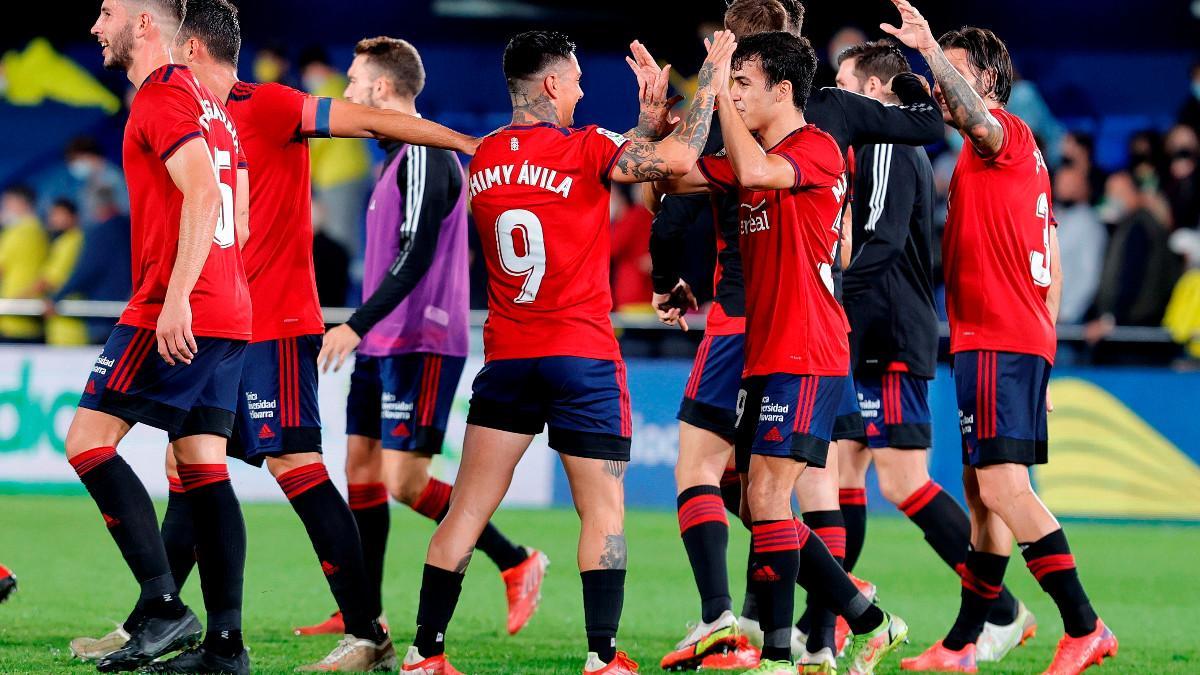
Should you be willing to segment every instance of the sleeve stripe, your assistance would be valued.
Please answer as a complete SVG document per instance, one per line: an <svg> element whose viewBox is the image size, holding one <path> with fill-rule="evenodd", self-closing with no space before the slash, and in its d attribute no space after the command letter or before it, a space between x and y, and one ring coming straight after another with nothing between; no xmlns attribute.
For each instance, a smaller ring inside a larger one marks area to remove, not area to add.
<svg viewBox="0 0 1200 675"><path fill-rule="evenodd" d="M165 162L181 147L187 142L202 135L201 131L194 131L187 134L178 140L173 144L164 152L160 155L160 159Z"/></svg>
<svg viewBox="0 0 1200 675"><path fill-rule="evenodd" d="M795 175L794 182L791 190L795 191L800 189L802 184L802 178L801 171L798 165L792 157L785 153L781 153L776 156L779 156L786 160L793 168Z"/></svg>
<svg viewBox="0 0 1200 675"><path fill-rule="evenodd" d="M601 177L605 182L610 181L612 170L619 158L625 151L628 141L627 141L617 145L616 150L607 163Z"/></svg>
<svg viewBox="0 0 1200 675"><path fill-rule="evenodd" d="M894 145L890 144L881 144L875 146L872 171L872 191L869 203L869 216L865 226L865 231L874 232L885 207Z"/></svg>
<svg viewBox="0 0 1200 675"><path fill-rule="evenodd" d="M401 254L390 270L393 275L401 270L415 239L415 233L421 219L426 179L427 148L413 145L407 149L407 182L405 198L405 220L400 229L399 235Z"/></svg>
<svg viewBox="0 0 1200 675"><path fill-rule="evenodd" d="M330 119L332 99L325 97L310 97L305 100L302 111L300 135L305 137L330 138Z"/></svg>

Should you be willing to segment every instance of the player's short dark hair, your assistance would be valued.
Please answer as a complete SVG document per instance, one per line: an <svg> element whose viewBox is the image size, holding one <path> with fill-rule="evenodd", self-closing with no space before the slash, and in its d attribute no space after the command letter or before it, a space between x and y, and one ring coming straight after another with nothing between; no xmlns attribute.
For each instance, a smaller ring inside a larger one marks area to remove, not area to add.
<svg viewBox="0 0 1200 675"><path fill-rule="evenodd" d="M884 39L850 46L837 55L837 64L839 68L847 59L854 59L854 74L860 79L866 79L872 76L876 77L885 84L898 74L911 72L911 65L896 43L890 40Z"/></svg>
<svg viewBox="0 0 1200 675"><path fill-rule="evenodd" d="M381 36L362 40L355 46L354 55L365 55L372 65L380 70L383 76L389 79L402 95L409 95L416 97L423 89L426 77L421 58L416 48L410 43L402 39Z"/></svg>
<svg viewBox="0 0 1200 675"><path fill-rule="evenodd" d="M67 144L64 154L69 157L74 155L85 154L102 156L103 152L97 140L91 136L84 135L75 137Z"/></svg>
<svg viewBox="0 0 1200 675"><path fill-rule="evenodd" d="M20 198L32 206L36 203L37 199L36 193L32 188L27 185L21 184L15 184L5 188L0 194L4 196L14 196Z"/></svg>
<svg viewBox="0 0 1200 675"><path fill-rule="evenodd" d="M767 86L772 87L786 80L791 82L793 102L796 108L803 111L806 107L817 65L816 53L808 39L785 32L777 31L752 35L741 39L732 58L732 69L738 70L748 61L757 60L767 79Z"/></svg>
<svg viewBox="0 0 1200 675"><path fill-rule="evenodd" d="M791 20L788 10L780 0L734 0L728 7L724 16L724 26L733 33L738 40L761 33L790 30Z"/></svg>
<svg viewBox="0 0 1200 675"><path fill-rule="evenodd" d="M237 7L227 0L187 0L186 18L180 32L180 40L195 38L204 44L213 58L222 63L236 66L239 58L242 40Z"/></svg>
<svg viewBox="0 0 1200 675"><path fill-rule="evenodd" d="M992 94L1002 106L1008 103L1014 78L1014 70L1012 61L1006 46L991 30L975 27L965 26L956 30L949 31L940 37L938 41L942 49L963 49L968 54L968 61L982 87L981 96Z"/></svg>
<svg viewBox="0 0 1200 675"><path fill-rule="evenodd" d="M180 26L185 19L187 0L135 0L144 6L151 7L156 10L163 13L168 18L175 22L175 27Z"/></svg>
<svg viewBox="0 0 1200 675"><path fill-rule="evenodd" d="M62 197L56 199L51 203L51 208L60 208L66 211L73 216L78 216L78 207L74 201L68 198Z"/></svg>
<svg viewBox="0 0 1200 675"><path fill-rule="evenodd" d="M520 33L511 38L506 47L503 56L503 69L510 93L518 91L520 82L531 78L556 61L568 59L575 53L576 45L567 35L556 31L537 30Z"/></svg>

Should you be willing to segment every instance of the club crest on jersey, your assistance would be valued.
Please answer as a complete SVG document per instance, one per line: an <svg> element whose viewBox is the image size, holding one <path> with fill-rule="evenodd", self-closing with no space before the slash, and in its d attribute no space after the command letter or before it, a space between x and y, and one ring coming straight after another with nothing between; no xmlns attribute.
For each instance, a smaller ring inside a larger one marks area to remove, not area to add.
<svg viewBox="0 0 1200 675"><path fill-rule="evenodd" d="M510 150L514 152L518 151L520 147L518 138L514 136L510 138Z"/></svg>
<svg viewBox="0 0 1200 675"><path fill-rule="evenodd" d="M769 231L770 225L766 208L767 200L763 199L759 204L753 205L742 203L739 208L740 214L739 221L741 234L746 235L755 233Z"/></svg>

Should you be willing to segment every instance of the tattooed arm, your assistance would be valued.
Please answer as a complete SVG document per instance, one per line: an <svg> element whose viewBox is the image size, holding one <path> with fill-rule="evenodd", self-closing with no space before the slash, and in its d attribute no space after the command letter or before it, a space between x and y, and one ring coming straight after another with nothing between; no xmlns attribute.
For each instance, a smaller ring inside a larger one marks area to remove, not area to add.
<svg viewBox="0 0 1200 675"><path fill-rule="evenodd" d="M659 142L632 141L626 144L610 173L612 180L624 183L646 182L685 175L692 170L703 149L711 128L714 102L721 84L728 79L730 60L736 45L731 32L719 31L709 48L709 53L699 74L697 92L685 118L671 134Z"/></svg>
<svg viewBox="0 0 1200 675"><path fill-rule="evenodd" d="M1004 138L1003 128L991 113L984 101L972 86L949 61L931 32L927 20L906 0L892 0L899 11L902 19L902 25L898 28L889 24L880 24L883 30L896 37L906 45L919 51L926 60L941 90L941 94L952 119L952 123L981 156L988 157L995 155L1001 150Z"/></svg>

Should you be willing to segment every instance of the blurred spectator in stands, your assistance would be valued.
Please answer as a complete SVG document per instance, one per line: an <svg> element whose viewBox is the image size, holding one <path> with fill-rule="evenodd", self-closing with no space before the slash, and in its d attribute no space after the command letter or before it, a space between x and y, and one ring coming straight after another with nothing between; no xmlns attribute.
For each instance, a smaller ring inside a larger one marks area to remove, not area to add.
<svg viewBox="0 0 1200 675"><path fill-rule="evenodd" d="M1200 61L1196 61L1190 69L1190 88L1187 99L1178 114L1178 122L1191 127L1200 136Z"/></svg>
<svg viewBox="0 0 1200 675"><path fill-rule="evenodd" d="M860 29L854 26L845 26L836 31L828 42L824 59L818 59L817 71L814 77L814 86L835 86L837 57L847 48L868 41L866 34Z"/></svg>
<svg viewBox="0 0 1200 675"><path fill-rule="evenodd" d="M313 247L314 268L319 300L323 307L358 306L358 299L349 298L349 280L350 258L343 246L325 232L326 219L324 209L314 201L312 209L314 238Z"/></svg>
<svg viewBox="0 0 1200 675"><path fill-rule="evenodd" d="M1092 205L1097 205L1103 197L1105 190L1106 173L1095 162L1095 140L1090 134L1079 132L1067 132L1062 139L1060 152L1061 158L1060 166L1067 168L1080 168L1087 177L1088 188Z"/></svg>
<svg viewBox="0 0 1200 675"><path fill-rule="evenodd" d="M1180 124L1171 129L1165 140L1165 148L1169 164L1165 178L1164 192L1171 206L1174 228L1197 228L1200 223L1200 177L1197 173L1197 161L1200 154L1200 143L1195 130L1188 126Z"/></svg>
<svg viewBox="0 0 1200 675"><path fill-rule="evenodd" d="M23 186L13 186L0 194L0 225L4 226L0 234L0 299L27 299L36 297L33 292L49 247L49 240L35 211L36 197L32 190ZM40 340L42 332L41 319L21 316L0 316L0 340L12 342L32 342Z"/></svg>
<svg viewBox="0 0 1200 675"><path fill-rule="evenodd" d="M610 211L612 227L611 275L614 307L617 311L651 312L649 301L654 291L650 276L651 262L648 246L652 215L642 203L641 185L636 185L631 188L621 185L612 190Z"/></svg>
<svg viewBox="0 0 1200 675"><path fill-rule="evenodd" d="M1148 129L1134 133L1127 144L1128 171L1139 189L1145 192L1159 193L1161 190L1167 164L1162 135L1156 130Z"/></svg>
<svg viewBox="0 0 1200 675"><path fill-rule="evenodd" d="M1060 152L1062 140L1065 130L1049 108L1036 85L1033 81L1021 77L1019 73L1014 73L1016 76L1006 109L1027 123L1035 135L1042 141L1040 145L1047 161L1051 168L1055 168L1059 165L1061 157Z"/></svg>
<svg viewBox="0 0 1200 675"><path fill-rule="evenodd" d="M104 191L116 196L118 209L123 213L128 213L128 199L127 188L121 169L106 158L96 140L88 136L81 136L72 140L66 147L63 164L39 185L39 205L41 213L47 213L54 203L65 199L78 205L81 222L86 225L98 223L106 216L99 204L98 192Z"/></svg>
<svg viewBox="0 0 1200 675"><path fill-rule="evenodd" d="M119 207L118 196L110 190L103 189L96 192L97 222L83 225L81 229L82 241L77 260L65 281L51 292L47 300L46 315L49 321L55 316L53 303L66 299L119 302L125 302L130 298L132 275L130 261L130 226L128 218ZM89 343L103 343L115 324L112 318L90 318L85 321Z"/></svg>
<svg viewBox="0 0 1200 675"><path fill-rule="evenodd" d="M56 101L64 104L81 107L97 107L113 115L120 110L120 99L81 66L68 57L57 52L48 40L39 37L31 40L23 52L15 50L6 52L0 60L0 97L15 105L32 106L41 104L46 101Z"/></svg>
<svg viewBox="0 0 1200 675"><path fill-rule="evenodd" d="M371 162L367 147L361 139L315 139L310 141L314 200L320 204L325 214L325 235L339 243L352 259L360 258L363 226L363 216L370 185ZM304 89L315 96L341 98L347 85L345 77L331 66L328 56L320 47L311 47L302 52L300 70Z"/></svg>
<svg viewBox="0 0 1200 675"><path fill-rule="evenodd" d="M49 251L38 280L33 287L32 295L43 298L51 297L59 291L72 275L76 267L84 242L79 213L75 203L65 199L55 200L48 213L46 221L51 239ZM89 344L88 327L83 320L61 316L54 315L45 317L45 339L47 344L64 346Z"/></svg>
<svg viewBox="0 0 1200 675"><path fill-rule="evenodd" d="M1087 325L1084 336L1093 344L1110 334L1114 326L1160 326L1173 288L1180 275L1180 258L1168 249L1169 226L1169 206L1160 192L1142 188L1128 172L1112 174L1108 180L1105 199L1101 209L1101 218L1113 228L1095 304L1096 318ZM1145 350L1132 345L1098 347L1096 354L1097 361L1126 362L1142 360Z"/></svg>
<svg viewBox="0 0 1200 675"><path fill-rule="evenodd" d="M261 83L280 83L294 86L294 80L290 72L291 65L286 53L286 48L284 44L272 42L265 45L256 52L252 68L255 81Z"/></svg>
<svg viewBox="0 0 1200 675"><path fill-rule="evenodd" d="M1053 186L1054 214L1058 223L1057 230L1061 254L1060 259L1063 275L1063 288L1058 322L1065 324L1080 324L1095 300L1103 267L1108 239L1108 234L1091 203L1086 173L1081 167L1064 164L1055 174Z"/></svg>

